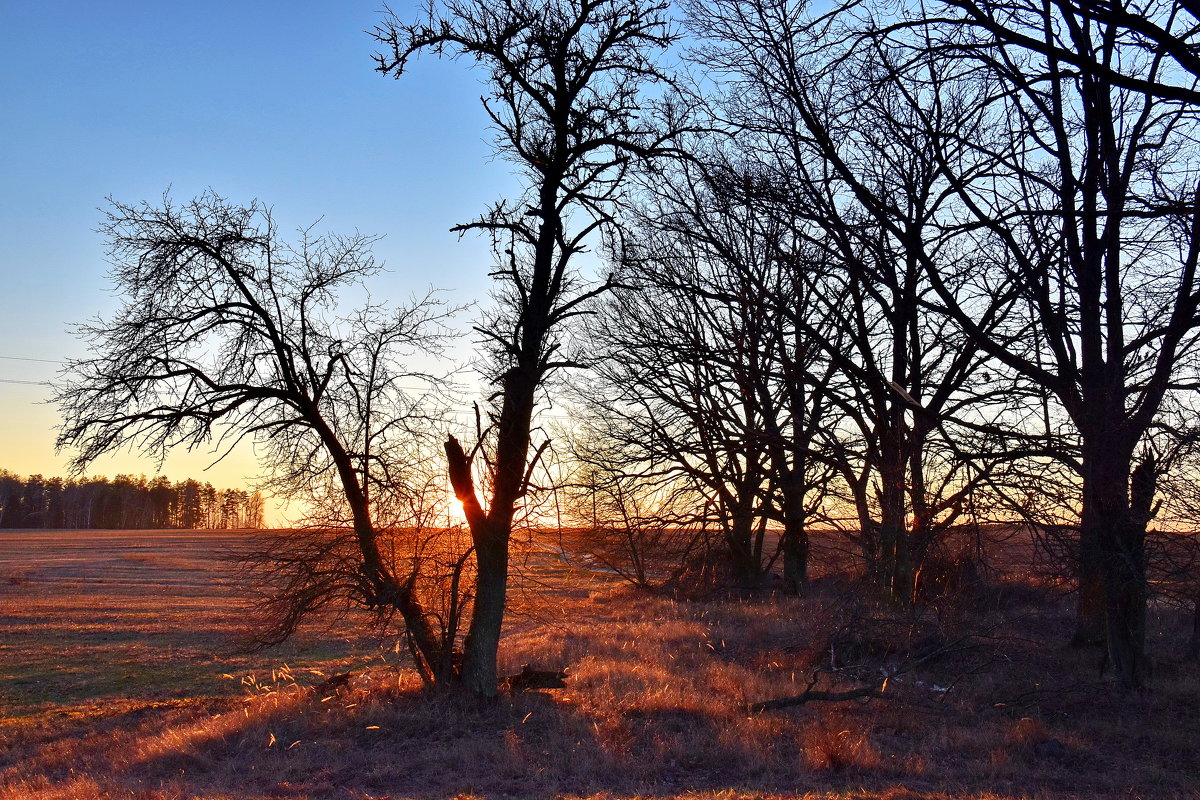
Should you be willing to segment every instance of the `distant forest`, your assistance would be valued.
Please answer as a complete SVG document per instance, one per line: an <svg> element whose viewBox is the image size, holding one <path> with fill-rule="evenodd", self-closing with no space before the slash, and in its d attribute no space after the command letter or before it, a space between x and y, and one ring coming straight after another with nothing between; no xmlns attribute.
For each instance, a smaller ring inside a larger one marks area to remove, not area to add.
<svg viewBox="0 0 1200 800"><path fill-rule="evenodd" d="M25 478L0 469L0 528L91 529L234 529L263 527L263 500L260 493L234 489L221 489L190 479L174 483L164 476L155 477L120 475L111 480L101 476L79 479L46 478L38 474Z"/></svg>

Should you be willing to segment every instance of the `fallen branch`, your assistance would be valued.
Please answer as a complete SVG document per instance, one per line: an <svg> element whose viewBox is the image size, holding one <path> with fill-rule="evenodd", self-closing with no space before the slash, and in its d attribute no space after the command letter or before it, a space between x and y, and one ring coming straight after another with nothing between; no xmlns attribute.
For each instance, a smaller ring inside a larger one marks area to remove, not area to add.
<svg viewBox="0 0 1200 800"><path fill-rule="evenodd" d="M751 705L748 710L753 713L797 706L810 702L817 701L837 702L868 698L882 698L887 683L886 679L877 686L862 687L838 692L818 690L814 688L820 679L822 673L819 669L812 676L804 692L798 695L759 702Z"/></svg>
<svg viewBox="0 0 1200 800"><path fill-rule="evenodd" d="M881 687L861 687L856 689L836 692L813 690L807 690L799 695L755 703L749 708L753 712L759 712L797 706L813 701L845 701L866 698L881 698L885 696Z"/></svg>

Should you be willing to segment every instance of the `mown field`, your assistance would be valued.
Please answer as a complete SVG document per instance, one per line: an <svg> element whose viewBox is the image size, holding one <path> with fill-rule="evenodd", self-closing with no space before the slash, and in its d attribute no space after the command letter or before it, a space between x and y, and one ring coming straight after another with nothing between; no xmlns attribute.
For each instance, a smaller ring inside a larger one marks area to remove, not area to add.
<svg viewBox="0 0 1200 800"><path fill-rule="evenodd" d="M568 688L503 696L493 703L460 700L423 690L390 639L380 639L364 622L324 620L285 646L249 655L235 648L253 621L241 608L245 593L225 554L245 545L247 534L191 532L0 532L0 798L319 798L582 797L845 798L1200 797L1200 668L1176 657L1183 619L1162 608L1153 613L1155 667L1152 689L1120 697L1101 671L1098 651L1065 648L1073 597L1015 576L993 575L912 615L871 603L847 575L822 575L808 598L713 598L683 602L652 596L601 576L576 572L535 548L526 555L502 652L503 669L515 672L522 664L569 669ZM876 683L890 673L882 698L821 702L755 714L752 703L801 693L815 674L819 691L842 691ZM350 672L346 685L320 689L329 677Z"/></svg>

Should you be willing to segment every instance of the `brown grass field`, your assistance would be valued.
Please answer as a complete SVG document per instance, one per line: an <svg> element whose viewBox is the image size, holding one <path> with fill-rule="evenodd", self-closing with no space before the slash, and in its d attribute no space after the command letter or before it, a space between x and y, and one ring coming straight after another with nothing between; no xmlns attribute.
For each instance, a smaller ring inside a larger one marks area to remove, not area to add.
<svg viewBox="0 0 1200 800"><path fill-rule="evenodd" d="M848 576L818 578L809 597L670 601L594 575L575 573L543 554L529 554L501 653L502 667L567 667L568 688L503 696L490 704L425 691L390 645L353 621L316 625L288 645L255 655L236 654L231 643L249 625L233 570L220 554L243 543L247 534L190 532L0 532L0 799L367 798L833 798L1200 798L1200 668L1177 658L1183 621L1165 608L1153 613L1154 686L1138 695L1120 697L1100 671L1097 651L1066 649L1073 597L1003 574L911 615L865 601ZM817 703L756 714L747 709L752 702L798 694L819 671L818 689L847 689L877 681L882 671L895 673L880 699ZM349 685L327 693L314 690L326 677L350 671Z"/></svg>

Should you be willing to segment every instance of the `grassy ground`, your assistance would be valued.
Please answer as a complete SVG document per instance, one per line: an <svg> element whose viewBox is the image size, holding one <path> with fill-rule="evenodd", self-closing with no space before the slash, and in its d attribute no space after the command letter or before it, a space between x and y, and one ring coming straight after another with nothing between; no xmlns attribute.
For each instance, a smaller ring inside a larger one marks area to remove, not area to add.
<svg viewBox="0 0 1200 800"><path fill-rule="evenodd" d="M1173 658L1182 623L1163 610L1153 614L1154 687L1134 696L1118 696L1100 670L1097 651L1065 649L1072 599L1015 579L997 579L912 616L873 604L843 575L819 578L809 598L674 602L562 568L546 556L533 555L525 570L539 579L514 595L514 615L502 647L503 669L515 672L521 664L569 669L568 689L512 695L486 705L427 692L366 627L315 628L284 648L251 656L232 653L230 642L247 625L234 575L215 553L240 546L240 535L190 532L0 532L0 798L348 798L552 797L609 798L985 798L1200 797L1200 670ZM882 699L806 705L759 714L747 710L756 701L799 694L818 673L817 689L837 691L871 684L892 673ZM334 692L315 691L325 677L352 670L352 681Z"/></svg>

